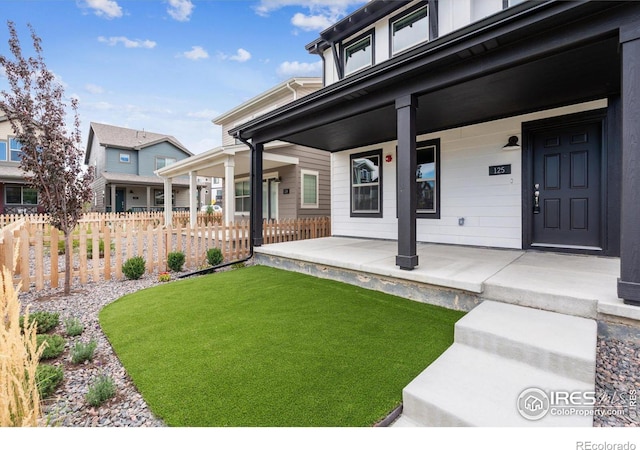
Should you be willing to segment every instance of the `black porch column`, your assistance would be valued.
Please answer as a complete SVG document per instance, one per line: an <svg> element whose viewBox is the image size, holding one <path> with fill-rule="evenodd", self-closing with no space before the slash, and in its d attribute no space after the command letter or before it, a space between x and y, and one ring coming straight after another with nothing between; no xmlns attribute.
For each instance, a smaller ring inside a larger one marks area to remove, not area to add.
<svg viewBox="0 0 640 450"><path fill-rule="evenodd" d="M263 242L263 188L262 184L263 174L263 154L264 146L261 142L251 146L251 195L252 203L251 205L252 237L253 246L261 246Z"/></svg>
<svg viewBox="0 0 640 450"><path fill-rule="evenodd" d="M621 273L618 282L618 296L624 299L625 303L640 306L640 124L640 22L621 28L620 33L620 40L622 51L622 163L621 183L622 187L621 200Z"/></svg>
<svg viewBox="0 0 640 450"><path fill-rule="evenodd" d="M398 146L397 150L398 180L398 254L396 258L396 265L405 270L411 270L418 265L418 257L416 253L416 199L417 191L415 175L416 171L416 116L417 100L412 94L396 99L397 121L397 134Z"/></svg>

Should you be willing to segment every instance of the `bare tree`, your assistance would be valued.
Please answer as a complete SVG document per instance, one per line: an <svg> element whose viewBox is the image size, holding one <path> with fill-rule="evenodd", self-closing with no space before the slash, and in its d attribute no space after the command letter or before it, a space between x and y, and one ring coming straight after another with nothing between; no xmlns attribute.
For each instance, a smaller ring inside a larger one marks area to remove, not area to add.
<svg viewBox="0 0 640 450"><path fill-rule="evenodd" d="M24 57L14 22L8 21L8 27L10 36L9 43L13 61L0 54L0 65L4 70L10 86L10 92L0 91L0 107L10 120L15 137L21 145L20 167L24 172L27 183L38 191L39 202L49 214L50 223L64 233L66 249L65 256L65 294L70 292L72 266L72 233L82 215L84 204L92 198L90 186L94 175L83 168L83 155L77 99L71 99L70 105L74 118L72 131L68 131L65 121L67 106L64 100L64 89L47 68L44 61L41 40L29 24L35 55ZM53 257L58 249L51 249Z"/></svg>

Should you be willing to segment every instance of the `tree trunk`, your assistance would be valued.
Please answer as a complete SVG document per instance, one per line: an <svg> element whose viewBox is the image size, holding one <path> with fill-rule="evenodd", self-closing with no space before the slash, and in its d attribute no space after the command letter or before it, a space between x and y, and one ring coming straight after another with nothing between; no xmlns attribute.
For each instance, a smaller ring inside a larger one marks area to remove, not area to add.
<svg viewBox="0 0 640 450"><path fill-rule="evenodd" d="M72 234L67 231L64 231L65 243L65 273L64 290L64 294L67 295L70 293L73 266L72 268L72 261L73 243Z"/></svg>

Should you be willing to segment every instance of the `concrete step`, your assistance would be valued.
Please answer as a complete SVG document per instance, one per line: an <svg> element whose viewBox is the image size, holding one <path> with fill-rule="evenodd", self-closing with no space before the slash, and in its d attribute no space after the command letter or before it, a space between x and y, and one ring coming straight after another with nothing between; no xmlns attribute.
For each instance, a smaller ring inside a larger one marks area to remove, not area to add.
<svg viewBox="0 0 640 450"><path fill-rule="evenodd" d="M479 349L506 358L525 363L542 370L588 383L592 383L594 379L596 359L597 333L597 325L594 320L491 301L485 301L456 323L455 328L455 342Z"/></svg>
<svg viewBox="0 0 640 450"><path fill-rule="evenodd" d="M592 426L592 415L556 415L548 414L538 421L527 420L517 411L518 397L527 389L535 387L547 392L558 390L574 392L594 390L593 382L588 383L535 368L528 364L494 354L466 345L455 343L403 390L403 413L398 426L527 426Z"/></svg>

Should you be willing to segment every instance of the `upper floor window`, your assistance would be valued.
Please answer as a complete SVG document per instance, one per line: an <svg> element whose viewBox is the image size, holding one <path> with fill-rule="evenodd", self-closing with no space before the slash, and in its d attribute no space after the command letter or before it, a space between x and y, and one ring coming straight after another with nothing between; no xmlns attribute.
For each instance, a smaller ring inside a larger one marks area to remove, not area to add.
<svg viewBox="0 0 640 450"><path fill-rule="evenodd" d="M429 25L428 8L426 5L420 8L412 10L399 17L391 19L390 31L391 33L391 51L393 55L421 43L429 40Z"/></svg>
<svg viewBox="0 0 640 450"><path fill-rule="evenodd" d="M19 162L21 158L21 153L22 144L15 138L10 138L9 140L10 156L10 161L17 162Z"/></svg>
<svg viewBox="0 0 640 450"><path fill-rule="evenodd" d="M130 155L127 153L120 153L119 157L119 161L122 163L130 163Z"/></svg>
<svg viewBox="0 0 640 450"><path fill-rule="evenodd" d="M344 46L343 56L344 66L344 74L345 76L367 67L371 66L374 62L373 57L373 31L370 34Z"/></svg>
<svg viewBox="0 0 640 450"><path fill-rule="evenodd" d="M0 161L6 161L7 159L7 142L3 140L0 140Z"/></svg>
<svg viewBox="0 0 640 450"><path fill-rule="evenodd" d="M176 158L162 157L156 157L156 170L160 169L176 162Z"/></svg>
<svg viewBox="0 0 640 450"><path fill-rule="evenodd" d="M351 216L354 217L360 216L365 217L382 217L382 182L381 165L382 153L380 149L375 151L351 155Z"/></svg>

